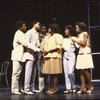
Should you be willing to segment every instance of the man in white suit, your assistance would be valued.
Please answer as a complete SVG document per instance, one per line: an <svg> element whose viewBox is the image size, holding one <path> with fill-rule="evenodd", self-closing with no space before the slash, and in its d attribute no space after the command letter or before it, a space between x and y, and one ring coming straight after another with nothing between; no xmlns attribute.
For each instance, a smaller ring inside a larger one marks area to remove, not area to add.
<svg viewBox="0 0 100 100"><path fill-rule="evenodd" d="M17 29L18 29L15 34L14 37L13 44L13 48L11 56L11 61L12 59L13 63L12 67L13 65L12 76L11 91L13 94L21 94L19 91L19 81L18 83L20 75L20 74L22 70L23 62L25 62L25 60L23 60L24 52L24 48L28 48L34 51L35 53L36 51L39 52L40 50L40 48L35 47L35 46L28 42L26 38L24 33L26 32L26 25L24 21L18 21L17 24Z"/></svg>
<svg viewBox="0 0 100 100"><path fill-rule="evenodd" d="M26 94L30 94L30 91L35 92L40 92L40 91L35 89L35 81L37 69L37 63L38 53L31 51L33 50L27 49L27 51L25 55L26 59L25 73L25 77L24 88ZM26 32L26 36L27 40L28 41L34 46L38 48L39 46L40 48L39 33L38 31L40 30L41 26L39 21L33 21L32 24L32 28Z"/></svg>

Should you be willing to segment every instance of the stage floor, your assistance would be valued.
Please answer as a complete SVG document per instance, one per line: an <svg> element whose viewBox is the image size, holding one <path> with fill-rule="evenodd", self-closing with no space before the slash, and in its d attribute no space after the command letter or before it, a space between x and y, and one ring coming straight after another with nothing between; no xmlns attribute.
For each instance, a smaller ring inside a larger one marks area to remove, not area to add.
<svg viewBox="0 0 100 100"><path fill-rule="evenodd" d="M68 94L64 94L63 92L65 88L65 86L59 86L58 90L59 88L59 90L56 94L50 95L48 95L48 94L44 92L40 93L35 93L32 95L20 94L22 95L15 95L11 94L11 88L4 87L0 87L0 100L67 100L67 99L69 100L72 99L70 100L75 99L81 99L85 100L90 99L100 99L100 86L97 87L96 85L94 88L94 90L92 94L91 95L87 94L78 94L74 93Z"/></svg>

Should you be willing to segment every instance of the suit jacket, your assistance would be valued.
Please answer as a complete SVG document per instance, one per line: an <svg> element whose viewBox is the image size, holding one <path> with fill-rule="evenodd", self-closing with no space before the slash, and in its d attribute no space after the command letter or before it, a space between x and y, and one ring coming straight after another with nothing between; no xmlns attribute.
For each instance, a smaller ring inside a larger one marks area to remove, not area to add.
<svg viewBox="0 0 100 100"><path fill-rule="evenodd" d="M35 52L38 51L40 51L40 49L35 47L30 43L28 42L25 36L25 33L21 32L23 31L17 30L14 36L13 45L13 49L11 55L11 60L15 60L18 61L23 62L26 60L24 59L23 61L24 53L24 47L27 48L29 48Z"/></svg>
<svg viewBox="0 0 100 100"><path fill-rule="evenodd" d="M29 30L26 32L26 37L27 41L33 45L33 46L37 48L40 47L39 37L39 33L33 28ZM28 48L25 54L24 59L35 60L35 54L37 53L29 49Z"/></svg>

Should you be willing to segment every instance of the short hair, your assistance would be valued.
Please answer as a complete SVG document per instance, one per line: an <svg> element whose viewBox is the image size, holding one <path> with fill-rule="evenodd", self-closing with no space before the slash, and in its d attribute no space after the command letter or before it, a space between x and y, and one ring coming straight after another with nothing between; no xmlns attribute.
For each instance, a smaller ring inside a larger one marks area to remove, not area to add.
<svg viewBox="0 0 100 100"><path fill-rule="evenodd" d="M71 35L75 35L76 31L75 33L75 28L71 25L67 25L66 27L65 25L65 30L67 28L71 34Z"/></svg>
<svg viewBox="0 0 100 100"><path fill-rule="evenodd" d="M17 29L21 28L23 24L24 24L26 23L22 20L18 20L20 21L17 21L16 26Z"/></svg>
<svg viewBox="0 0 100 100"><path fill-rule="evenodd" d="M75 26L76 25L78 25L81 30L83 31L87 31L87 24L83 22L76 22Z"/></svg>
<svg viewBox="0 0 100 100"><path fill-rule="evenodd" d="M33 20L31 24L31 27L35 26L33 25L36 24L37 22L41 22L37 20Z"/></svg>
<svg viewBox="0 0 100 100"><path fill-rule="evenodd" d="M49 29L50 27L51 29L54 33L60 33L61 32L60 28L58 24L53 24L49 25Z"/></svg>

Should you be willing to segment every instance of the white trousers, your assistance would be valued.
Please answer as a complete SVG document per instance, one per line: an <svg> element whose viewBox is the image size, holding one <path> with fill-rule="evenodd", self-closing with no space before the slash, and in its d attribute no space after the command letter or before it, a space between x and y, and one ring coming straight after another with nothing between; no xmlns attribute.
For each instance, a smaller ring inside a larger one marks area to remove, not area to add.
<svg viewBox="0 0 100 100"><path fill-rule="evenodd" d="M13 92L18 92L19 90L19 80L20 74L22 70L22 65L23 63L22 62L14 61L13 62L13 66L12 64L13 68L12 73L12 77L11 90Z"/></svg>
<svg viewBox="0 0 100 100"><path fill-rule="evenodd" d="M39 77L39 89L41 92L44 88L44 77Z"/></svg>
<svg viewBox="0 0 100 100"><path fill-rule="evenodd" d="M25 91L29 91L31 87L32 88L33 88L35 84L34 80L32 80L34 76L33 73L33 66L34 68L33 63L35 62L31 60L27 60L25 68L25 75L24 88Z"/></svg>
<svg viewBox="0 0 100 100"><path fill-rule="evenodd" d="M66 89L70 89L72 88L70 87L75 88L75 83L74 80L75 82L75 77L73 72L74 72L75 61L76 57L75 59L75 55L72 51L71 53L64 52L63 57L63 66L64 70L65 80Z"/></svg>

